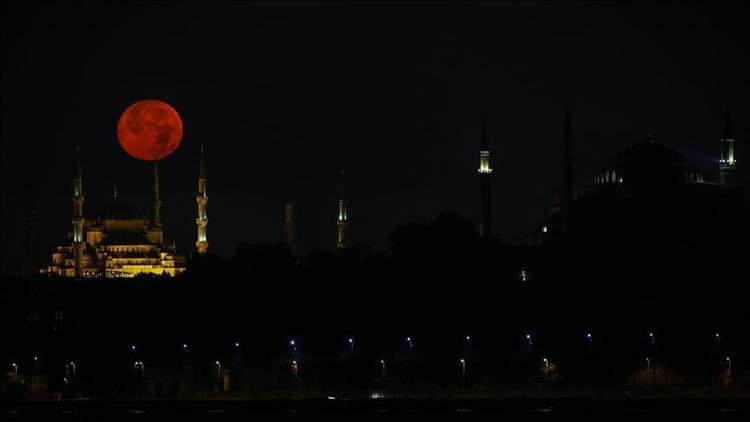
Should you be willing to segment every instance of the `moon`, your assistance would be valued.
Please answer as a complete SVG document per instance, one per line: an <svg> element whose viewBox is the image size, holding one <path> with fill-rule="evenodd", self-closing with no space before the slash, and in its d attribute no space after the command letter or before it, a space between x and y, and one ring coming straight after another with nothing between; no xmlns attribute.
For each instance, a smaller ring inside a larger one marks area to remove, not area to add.
<svg viewBox="0 0 750 422"><path fill-rule="evenodd" d="M149 161L159 160L171 154L180 144L183 133L183 126L181 118L175 109L168 104L160 100L146 99L132 104L120 116L117 126L117 132L119 143L126 152L137 159Z"/></svg>

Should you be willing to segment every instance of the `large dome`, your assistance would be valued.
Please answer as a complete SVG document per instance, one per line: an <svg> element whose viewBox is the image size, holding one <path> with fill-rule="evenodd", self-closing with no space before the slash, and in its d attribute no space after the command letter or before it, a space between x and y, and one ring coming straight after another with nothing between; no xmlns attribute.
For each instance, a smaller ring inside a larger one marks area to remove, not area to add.
<svg viewBox="0 0 750 422"><path fill-rule="evenodd" d="M701 173L689 167L683 154L668 146L654 142L649 136L645 141L625 149L615 155L595 179L595 184L599 185L620 184L657 186L676 185L687 183L703 183L703 177Z"/></svg>

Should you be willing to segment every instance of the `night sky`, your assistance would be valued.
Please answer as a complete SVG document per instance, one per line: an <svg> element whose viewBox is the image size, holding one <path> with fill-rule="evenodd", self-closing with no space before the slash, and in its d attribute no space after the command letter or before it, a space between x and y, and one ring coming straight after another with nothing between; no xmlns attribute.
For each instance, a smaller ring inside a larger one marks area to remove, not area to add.
<svg viewBox="0 0 750 422"><path fill-rule="evenodd" d="M119 114L134 101L151 97L170 103L182 116L185 130L181 147L160 163L162 214L166 235L186 254L194 250L198 151L206 144L210 251L228 258L239 241L281 240L284 200L292 193L296 202L298 237L303 251L334 248L339 170L345 168L352 238L383 250L395 225L434 218L444 208L476 221L478 214L478 151L482 118L487 116L493 161L494 228L501 240L525 236L539 224L561 183L560 154L565 106L570 105L573 117L576 187L584 187L614 153L652 133L656 141L678 148L714 181L724 112L731 111L741 167L748 125L750 82L744 11L707 5L544 4L482 3L238 3L185 4L161 3L2 6L2 272L18 272L30 209L39 208L45 249L62 243L70 227L74 145L82 146L86 213L110 200L115 183L121 199L147 217L150 209L152 167L125 154L115 138Z"/></svg>

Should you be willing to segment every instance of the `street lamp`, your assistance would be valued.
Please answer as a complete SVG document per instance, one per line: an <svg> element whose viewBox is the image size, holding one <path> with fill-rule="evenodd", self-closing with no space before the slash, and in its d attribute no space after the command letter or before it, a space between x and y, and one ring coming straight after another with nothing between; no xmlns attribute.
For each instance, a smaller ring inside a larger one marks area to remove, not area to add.
<svg viewBox="0 0 750 422"><path fill-rule="evenodd" d="M350 354L353 354L354 352L354 342L353 338L349 337L347 341L349 345L350 350Z"/></svg>
<svg viewBox="0 0 750 422"><path fill-rule="evenodd" d="M651 361L650 358L646 358L647 368L647 372L650 372Z"/></svg>
<svg viewBox="0 0 750 422"><path fill-rule="evenodd" d="M14 374L17 378L18 374L18 365L16 363L12 363L11 366L12 366L14 371Z"/></svg>
<svg viewBox="0 0 750 422"><path fill-rule="evenodd" d="M298 374L299 366L296 360L293 360L292 363L292 371L296 379L299 381L299 376Z"/></svg>
<svg viewBox="0 0 750 422"><path fill-rule="evenodd" d="M33 356L33 360L35 367L35 369L39 369L39 357L37 356Z"/></svg>
<svg viewBox="0 0 750 422"><path fill-rule="evenodd" d="M215 363L214 363L217 368L217 377L220 378L221 378L221 366L220 361L216 360Z"/></svg>
<svg viewBox="0 0 750 422"><path fill-rule="evenodd" d="M464 383L465 385L466 379L466 362L464 358L461 358L459 362L460 362L462 373L462 383Z"/></svg>
<svg viewBox="0 0 750 422"><path fill-rule="evenodd" d="M726 357L727 367L730 371L731 369L731 359L730 357Z"/></svg>
<svg viewBox="0 0 750 422"><path fill-rule="evenodd" d="M72 388L75 393L77 383L76 372L76 364L72 361L68 363L70 364L69 365L72 369Z"/></svg>
<svg viewBox="0 0 750 422"><path fill-rule="evenodd" d="M381 359L380 361L381 367L382 375L385 379L386 373L386 367L385 360Z"/></svg>
<svg viewBox="0 0 750 422"><path fill-rule="evenodd" d="M188 344L187 343L183 343L182 346L184 352L187 353L189 352Z"/></svg>
<svg viewBox="0 0 750 422"><path fill-rule="evenodd" d="M410 336L407 336L406 339L406 341L410 349L413 348L413 344L412 339Z"/></svg>
<svg viewBox="0 0 750 422"><path fill-rule="evenodd" d="M297 348L296 341L293 339L289 341L289 344L291 348L292 355L292 359L295 360L297 356Z"/></svg>
<svg viewBox="0 0 750 422"><path fill-rule="evenodd" d="M655 344L655 336L653 332L648 332L649 340L652 345Z"/></svg>
<svg viewBox="0 0 750 422"><path fill-rule="evenodd" d="M467 344L467 348L471 348L471 341L472 339L470 335L466 335L465 338L465 340Z"/></svg>
<svg viewBox="0 0 750 422"><path fill-rule="evenodd" d="M527 340L528 347L531 347L533 343L531 334L527 333L525 336L526 342Z"/></svg>
<svg viewBox="0 0 750 422"><path fill-rule="evenodd" d="M593 337L591 332L587 332L586 335L586 339L590 348L593 344Z"/></svg>
<svg viewBox="0 0 750 422"><path fill-rule="evenodd" d="M543 358L543 362L545 367L545 375L547 375L549 370L549 362L547 358L545 358L547 357Z"/></svg>

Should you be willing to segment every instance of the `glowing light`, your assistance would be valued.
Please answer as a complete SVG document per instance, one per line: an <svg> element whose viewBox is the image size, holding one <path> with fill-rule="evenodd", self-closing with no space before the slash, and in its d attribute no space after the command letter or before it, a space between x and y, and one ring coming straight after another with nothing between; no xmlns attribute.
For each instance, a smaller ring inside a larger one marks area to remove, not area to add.
<svg viewBox="0 0 750 422"><path fill-rule="evenodd" d="M353 339L351 338L349 338L348 341L348 343L353 343Z"/></svg>
<svg viewBox="0 0 750 422"><path fill-rule="evenodd" d="M162 159L172 153L180 144L183 133L183 124L177 112L170 105L158 100L143 100L130 105L123 113L118 121L117 130L118 141L126 152L137 159L149 161Z"/></svg>
<svg viewBox="0 0 750 422"><path fill-rule="evenodd" d="M547 233L548 229L546 225L542 227L542 231L543 233Z"/></svg>
<svg viewBox="0 0 750 422"><path fill-rule="evenodd" d="M480 166L478 170L478 173L483 174L489 174L493 171L490 167L489 160L490 152L488 151L480 151Z"/></svg>
<svg viewBox="0 0 750 422"><path fill-rule="evenodd" d="M234 343L235 347L239 347L240 346L239 342L236 342Z"/></svg>

